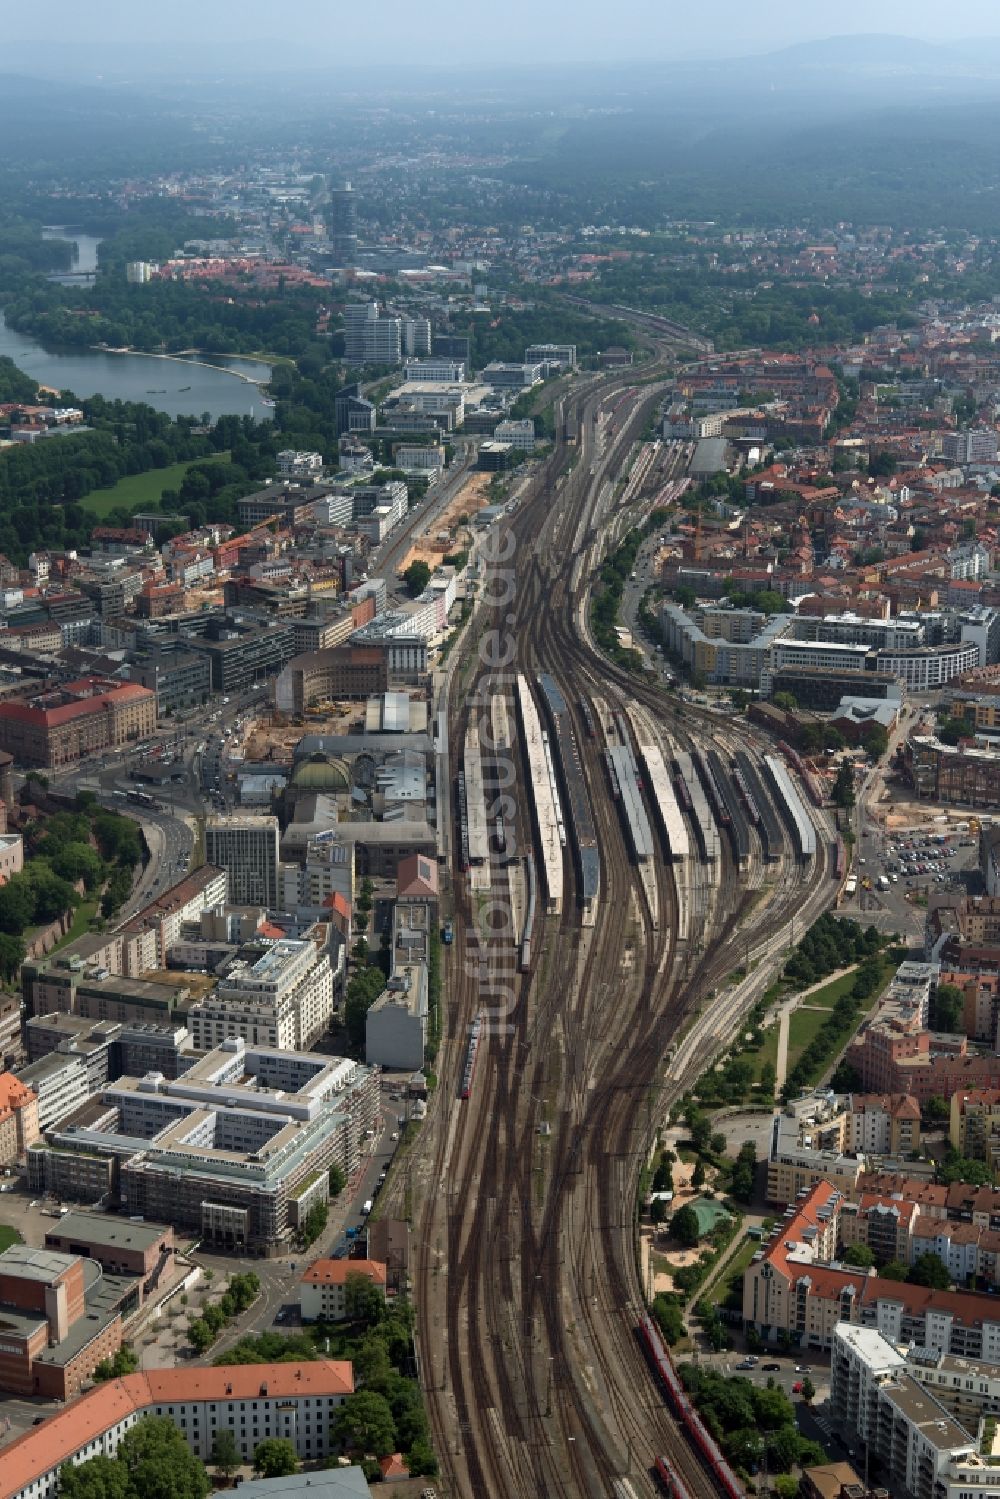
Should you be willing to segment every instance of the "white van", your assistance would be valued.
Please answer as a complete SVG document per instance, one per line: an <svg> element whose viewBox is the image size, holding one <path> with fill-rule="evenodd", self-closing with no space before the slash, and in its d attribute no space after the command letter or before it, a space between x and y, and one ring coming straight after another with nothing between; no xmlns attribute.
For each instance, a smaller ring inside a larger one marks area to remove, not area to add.
<svg viewBox="0 0 1000 1499"><path fill-rule="evenodd" d="M373 1207L373 1200L368 1198L363 1205L362 1210L362 1216L365 1217L369 1216Z"/></svg>

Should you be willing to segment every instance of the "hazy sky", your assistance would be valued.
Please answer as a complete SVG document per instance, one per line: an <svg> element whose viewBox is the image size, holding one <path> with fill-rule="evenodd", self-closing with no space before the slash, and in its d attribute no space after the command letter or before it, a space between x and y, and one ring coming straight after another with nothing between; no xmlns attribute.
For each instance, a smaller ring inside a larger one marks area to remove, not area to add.
<svg viewBox="0 0 1000 1499"><path fill-rule="evenodd" d="M565 61L657 60L696 55L735 55L829 35L859 32L897 33L929 40L1000 34L1000 5L991 0L863 0L839 0L833 8L796 0L696 0L503 0L497 5L456 5L455 0L378 0L366 5L341 0L197 0L171 0L163 5L124 0L46 0L45 4L4 7L4 45L15 42L78 44L89 68L95 43L144 51L155 68L157 48L194 56L231 51L235 63L256 52L262 59L278 54L340 69L350 62L473 65L487 76L490 62L544 64ZM13 52L22 68L25 48Z"/></svg>

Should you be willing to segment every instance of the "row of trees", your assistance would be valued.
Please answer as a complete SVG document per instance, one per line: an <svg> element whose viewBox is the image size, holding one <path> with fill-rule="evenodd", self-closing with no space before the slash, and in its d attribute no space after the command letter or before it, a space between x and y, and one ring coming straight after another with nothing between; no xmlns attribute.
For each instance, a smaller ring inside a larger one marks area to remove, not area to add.
<svg viewBox="0 0 1000 1499"><path fill-rule="evenodd" d="M188 1327L188 1339L197 1353L203 1353L219 1335L227 1323L249 1308L260 1293L260 1283L256 1274L250 1273L231 1275L227 1289L218 1303L206 1303L200 1316L191 1320Z"/></svg>

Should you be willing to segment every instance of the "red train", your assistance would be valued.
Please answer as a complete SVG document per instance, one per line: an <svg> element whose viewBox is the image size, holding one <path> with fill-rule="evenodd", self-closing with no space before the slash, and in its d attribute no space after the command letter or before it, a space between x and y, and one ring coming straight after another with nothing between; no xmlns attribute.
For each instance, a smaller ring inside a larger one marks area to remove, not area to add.
<svg viewBox="0 0 1000 1499"><path fill-rule="evenodd" d="M843 880L846 870L846 849L844 840L839 834L831 847L833 877L839 882Z"/></svg>
<svg viewBox="0 0 1000 1499"><path fill-rule="evenodd" d="M814 805L821 808L824 804L824 799L822 790L813 774L806 766L796 751L784 741L779 741L777 747L801 779Z"/></svg>
<svg viewBox="0 0 1000 1499"><path fill-rule="evenodd" d="M690 1499L689 1492L666 1457L661 1455L657 1457L655 1465L655 1473L665 1494L671 1499Z"/></svg>
<svg viewBox="0 0 1000 1499"><path fill-rule="evenodd" d="M648 1357L666 1392L667 1402L721 1493L732 1499L744 1499L745 1490L706 1428L685 1390L675 1370L672 1359L651 1316L647 1313L640 1322L639 1331Z"/></svg>

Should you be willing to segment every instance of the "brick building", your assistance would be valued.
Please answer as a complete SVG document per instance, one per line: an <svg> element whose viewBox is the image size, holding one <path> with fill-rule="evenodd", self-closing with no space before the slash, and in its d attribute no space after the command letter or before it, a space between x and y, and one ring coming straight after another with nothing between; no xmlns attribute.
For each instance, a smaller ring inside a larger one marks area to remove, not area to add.
<svg viewBox="0 0 1000 1499"><path fill-rule="evenodd" d="M0 1164L8 1165L25 1156L29 1146L39 1139L38 1102L36 1094L10 1072L0 1072Z"/></svg>

